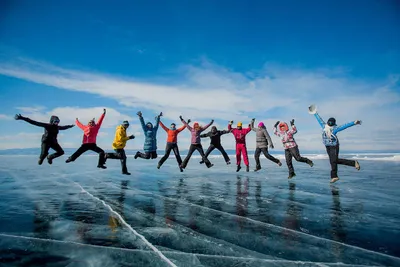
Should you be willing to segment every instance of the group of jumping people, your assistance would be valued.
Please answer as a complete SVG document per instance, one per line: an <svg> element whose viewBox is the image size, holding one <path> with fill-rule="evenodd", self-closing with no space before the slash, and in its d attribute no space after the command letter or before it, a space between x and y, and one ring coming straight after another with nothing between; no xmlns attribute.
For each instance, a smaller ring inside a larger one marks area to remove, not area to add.
<svg viewBox="0 0 400 267"><path fill-rule="evenodd" d="M181 173L185 169L194 151L198 151L202 158L199 164L204 164L209 168L213 166L207 156L215 149L219 149L227 165L231 163L228 155L221 144L221 135L232 133L236 142L236 172L240 172L242 157L248 173L249 171L249 162L246 143L246 135L252 131L256 132L256 148L254 156L256 163L255 171L261 170L260 156L262 151L265 157L278 165L282 166L280 160L269 154L268 148L274 149L272 140L263 122L259 122L257 128L254 125L256 119L252 119L247 128L243 128L242 122L237 123L236 128L232 128L233 120L228 123L227 130L218 130L216 126L212 126L210 132L202 133L213 124L214 120L203 127L196 122L191 127L190 120L185 121L181 116L179 117L183 125L177 129L175 123L171 123L170 127L165 126L160 119L163 113L156 116L154 125L150 122L145 123L142 112L137 112L144 134L144 153L137 151L134 158L157 159L157 132L160 125L167 134L167 141L164 155L157 164L158 170L168 158L172 149L174 153ZM106 114L106 108L96 122L94 118L89 121L87 125L82 124L77 117L75 123L83 132L82 145L71 156L67 158L66 163L73 162L81 155L89 150L99 153L97 168L107 169L105 165L108 159L120 159L123 174L130 175L127 168L127 157L124 149L128 140L135 139L134 135L127 135L129 121L123 121L121 125L117 126L113 143L112 142L113 153L107 153L95 144L98 133ZM331 165L331 183L338 182L337 165L341 164L355 167L358 171L360 167L358 161L339 158L339 141L337 137L337 133L347 128L362 123L358 120L337 127L335 118L331 118L325 123L316 111L311 112L316 118L322 129L322 137ZM57 139L59 131L69 129L76 125L59 126L60 120L57 116L51 116L49 123L35 121L16 113L15 119L25 121L33 125L45 128L41 141L41 151L38 162L40 166L46 158L50 165L55 158L62 156L64 152ZM290 179L296 176L292 162L293 157L297 162L304 162L311 167L315 164L309 159L301 156L294 136L297 132L293 118L290 122L290 129L286 122L277 121L273 128L274 134L280 138L285 152L285 157ZM191 137L191 143L187 155L182 162L178 146L178 136L185 128L189 130ZM201 142L201 138L210 138L210 144L205 154ZM49 155L49 148L55 149L55 153Z"/></svg>

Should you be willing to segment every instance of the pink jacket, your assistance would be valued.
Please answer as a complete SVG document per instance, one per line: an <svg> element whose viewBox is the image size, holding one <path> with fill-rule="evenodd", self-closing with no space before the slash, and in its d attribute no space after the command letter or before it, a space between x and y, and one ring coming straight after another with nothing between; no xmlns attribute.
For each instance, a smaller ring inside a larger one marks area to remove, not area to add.
<svg viewBox="0 0 400 267"><path fill-rule="evenodd" d="M186 122L187 121L182 120L182 122L187 128L191 133L191 144L201 144L201 141L200 136L201 132L205 131L211 124L212 126L212 122L211 122L203 127L199 127L201 128L197 131Z"/></svg>
<svg viewBox="0 0 400 267"><path fill-rule="evenodd" d="M292 129L284 132L285 131L278 131L276 126L275 128L274 126L274 134L280 137L284 147L286 149L292 148L297 146L297 144L293 136L293 135L297 133L297 129L296 129L295 125L291 126Z"/></svg>
<svg viewBox="0 0 400 267"><path fill-rule="evenodd" d="M105 116L104 112L100 117L96 124L94 126L86 125L81 124L77 118L76 121L76 125L84 131L83 139L82 142L83 144L96 143L96 139L97 135L102 123Z"/></svg>
<svg viewBox="0 0 400 267"><path fill-rule="evenodd" d="M232 132L233 136L234 135L236 142L236 144L246 144L246 142L245 138L247 134L251 131L251 128L243 128L240 130L236 128L232 128L230 124L228 124L228 131Z"/></svg>

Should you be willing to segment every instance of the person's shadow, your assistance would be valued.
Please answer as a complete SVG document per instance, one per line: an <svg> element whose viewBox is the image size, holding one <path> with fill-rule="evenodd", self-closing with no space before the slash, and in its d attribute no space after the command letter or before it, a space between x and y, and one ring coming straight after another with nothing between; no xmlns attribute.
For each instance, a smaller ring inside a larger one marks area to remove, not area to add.
<svg viewBox="0 0 400 267"><path fill-rule="evenodd" d="M237 185L236 206L236 215L238 215L237 219L240 229L244 229L243 228L245 224L245 218L247 217L248 213L248 198L247 200L248 194L249 182L249 178L246 178L242 185L242 181L241 178L238 174L237 179L237 181L236 185Z"/></svg>

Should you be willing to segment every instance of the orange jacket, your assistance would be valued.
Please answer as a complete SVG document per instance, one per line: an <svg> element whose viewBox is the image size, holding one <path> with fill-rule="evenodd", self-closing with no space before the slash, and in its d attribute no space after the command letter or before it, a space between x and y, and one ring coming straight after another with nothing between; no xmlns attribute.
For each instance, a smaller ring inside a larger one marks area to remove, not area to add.
<svg viewBox="0 0 400 267"><path fill-rule="evenodd" d="M186 128L186 126L185 125L175 130L172 130L168 128L160 121L159 123L163 129L167 132L168 136L167 139L167 143L177 143L177 137L180 132Z"/></svg>

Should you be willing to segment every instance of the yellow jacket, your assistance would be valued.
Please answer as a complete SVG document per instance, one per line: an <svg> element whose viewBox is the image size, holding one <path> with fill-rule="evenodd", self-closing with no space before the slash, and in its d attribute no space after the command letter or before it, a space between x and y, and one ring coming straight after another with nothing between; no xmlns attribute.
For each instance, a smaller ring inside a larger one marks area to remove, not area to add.
<svg viewBox="0 0 400 267"><path fill-rule="evenodd" d="M127 137L126 130L122 125L119 125L116 129L115 137L112 145L113 149L121 149L125 147L126 145L126 143L129 139L129 137Z"/></svg>

